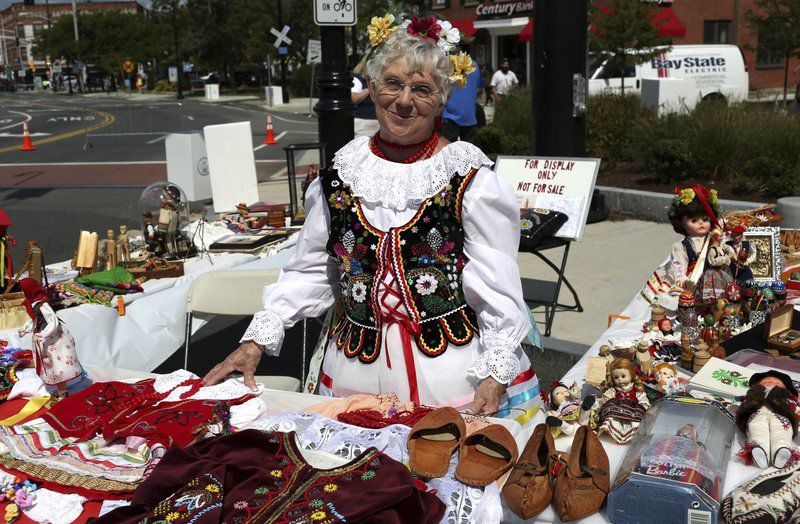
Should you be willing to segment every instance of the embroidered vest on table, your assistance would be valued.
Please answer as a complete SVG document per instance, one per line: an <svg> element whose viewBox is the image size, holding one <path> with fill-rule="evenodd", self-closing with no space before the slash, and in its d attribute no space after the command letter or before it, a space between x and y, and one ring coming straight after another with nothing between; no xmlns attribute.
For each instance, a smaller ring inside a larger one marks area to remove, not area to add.
<svg viewBox="0 0 800 524"><path fill-rule="evenodd" d="M332 331L338 347L348 357L358 357L363 363L371 363L378 358L381 346L381 321L378 285L387 269L391 270L398 281L403 304L408 312L418 350L430 357L441 355L449 345L463 346L469 343L477 330L476 314L466 303L461 283L461 272L467 260L463 250L464 234L461 219L461 210L464 193L477 170L473 170L465 176L454 175L442 191L424 201L412 219L404 225L382 232L369 223L358 200L341 180L335 170L330 168L322 173L321 182L330 213L330 237L326 250L337 262L340 275L339 283L345 313Z"/></svg>

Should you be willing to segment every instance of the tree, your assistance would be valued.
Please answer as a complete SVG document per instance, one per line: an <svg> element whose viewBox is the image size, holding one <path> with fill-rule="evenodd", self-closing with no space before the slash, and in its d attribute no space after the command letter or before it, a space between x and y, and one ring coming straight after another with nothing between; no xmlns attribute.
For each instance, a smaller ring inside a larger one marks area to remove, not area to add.
<svg viewBox="0 0 800 524"><path fill-rule="evenodd" d="M784 100L787 100L789 72L789 63L792 56L800 58L800 2L796 0L753 0L754 9L748 10L746 16L753 30L758 41L758 51L763 53L776 54L784 59Z"/></svg>
<svg viewBox="0 0 800 524"><path fill-rule="evenodd" d="M608 60L608 66L619 68L622 94L625 88L624 80L626 68L651 60L656 55L665 51L664 46L670 43L669 38L659 37L658 28L653 26L653 20L659 9L657 4L640 0L606 0L602 2L593 2L590 11L589 48L600 63Z"/></svg>

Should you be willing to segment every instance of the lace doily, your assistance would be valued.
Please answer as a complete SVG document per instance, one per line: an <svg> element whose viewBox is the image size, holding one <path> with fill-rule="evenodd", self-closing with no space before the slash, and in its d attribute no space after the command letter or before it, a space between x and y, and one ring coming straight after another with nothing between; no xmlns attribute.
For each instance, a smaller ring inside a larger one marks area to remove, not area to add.
<svg viewBox="0 0 800 524"><path fill-rule="evenodd" d="M494 164L477 147L467 142L453 142L428 159L409 164L398 163L383 159L374 155L369 148L370 137L357 137L339 150L335 155L333 165L338 171L338 175L350 188L354 196L359 197L364 203L401 211L409 207L417 206L427 199L442 191L454 175L466 176L471 169Z"/></svg>
<svg viewBox="0 0 800 524"><path fill-rule="evenodd" d="M509 384L520 374L520 362L512 347L502 346L487 347L484 343L484 339L482 337L481 342L486 349L475 361L472 367L467 370L468 375L483 379L491 376L500 383Z"/></svg>
<svg viewBox="0 0 800 524"><path fill-rule="evenodd" d="M51 491L47 489L39 489L35 491L35 502L33 506L22 510L26 516L36 522L46 522L52 524L70 524L78 519L83 511L83 504L87 499L76 494L64 494Z"/></svg>
<svg viewBox="0 0 800 524"><path fill-rule="evenodd" d="M234 377L215 385L202 387L188 398L199 400L231 400L240 398L247 395L260 394L266 389L259 383L255 392L245 385L241 377ZM153 386L158 393L171 392L162 402L174 402L180 400L181 395L189 390L190 386L175 387L188 379L198 378L197 375L182 369L171 373L157 377Z"/></svg>
<svg viewBox="0 0 800 524"><path fill-rule="evenodd" d="M256 421L246 428L267 431L295 432L299 443L303 449L327 452L351 461L372 446L388 456L402 463L408 463L407 438L412 428L399 425L395 425L379 429L367 429L341 423L317 414L292 412L278 415ZM494 482L483 490L467 486L454 479L454 472L458 462L458 452L452 456L448 472L444 477L428 480L427 485L447 507L442 523L453 524L479 523L484 524L499 523L502 512L498 487Z"/></svg>
<svg viewBox="0 0 800 524"><path fill-rule="evenodd" d="M284 325L280 316L275 312L268 310L264 310L256 313L240 341L241 342L252 341L263 347L266 354L272 356L278 356L284 336Z"/></svg>

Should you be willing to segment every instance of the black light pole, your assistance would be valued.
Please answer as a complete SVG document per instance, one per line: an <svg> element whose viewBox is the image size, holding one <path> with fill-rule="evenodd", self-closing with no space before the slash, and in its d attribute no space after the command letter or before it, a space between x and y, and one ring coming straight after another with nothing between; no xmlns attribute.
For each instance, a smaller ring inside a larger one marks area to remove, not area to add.
<svg viewBox="0 0 800 524"><path fill-rule="evenodd" d="M172 24L177 66L177 85L178 91L176 99L180 100L184 100L181 77L182 63L180 55L178 33L176 18L177 0L172 0Z"/></svg>
<svg viewBox="0 0 800 524"><path fill-rule="evenodd" d="M533 113L533 153L539 156L586 157L586 120L585 116L587 23L588 11L588 0L536 0L534 18L534 55L532 107Z"/></svg>
<svg viewBox="0 0 800 524"><path fill-rule="evenodd" d="M347 70L347 59L345 43L345 29L341 26L321 26L322 63L317 82L320 98L314 109L318 115L318 125L320 142L325 143L326 165L331 165L335 153L354 137L354 115L356 108L350 96L353 75Z"/></svg>
<svg viewBox="0 0 800 524"><path fill-rule="evenodd" d="M278 48L280 64L281 82L281 90L283 103L289 102L289 96L287 84L287 76L285 55L280 53L280 47L285 47L279 45ZM282 1L278 0L277 3L278 31L282 31L284 26L282 8Z"/></svg>

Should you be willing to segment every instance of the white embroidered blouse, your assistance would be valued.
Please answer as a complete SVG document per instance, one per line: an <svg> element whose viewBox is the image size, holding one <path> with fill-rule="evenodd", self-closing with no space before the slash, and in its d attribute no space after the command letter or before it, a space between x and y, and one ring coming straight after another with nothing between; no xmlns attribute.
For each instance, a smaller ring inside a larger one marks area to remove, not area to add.
<svg viewBox="0 0 800 524"><path fill-rule="evenodd" d="M518 266L516 262L519 240L519 210L512 187L488 168L493 164L477 147L465 142L452 143L428 159L411 164L395 163L376 156L369 149L369 137L357 137L336 153L334 163L340 178L360 200L366 217L372 225L384 231L406 224L417 211L422 202L440 192L454 175L464 176L474 168L479 169L464 196L462 218L465 236L464 251L469 260L462 271L462 284L466 300L477 314L480 337L480 355L467 373L480 379L490 376L507 385L521 372L516 350L531 328L522 293ZM329 234L330 219L319 181L314 181L308 188L306 196L306 221L299 235L296 251L282 271L278 283L265 287L263 295L264 311L256 313L241 341L251 340L264 347L268 355L279 354L285 330L304 318L321 316L334 303L338 289L338 269L326 251Z"/></svg>

